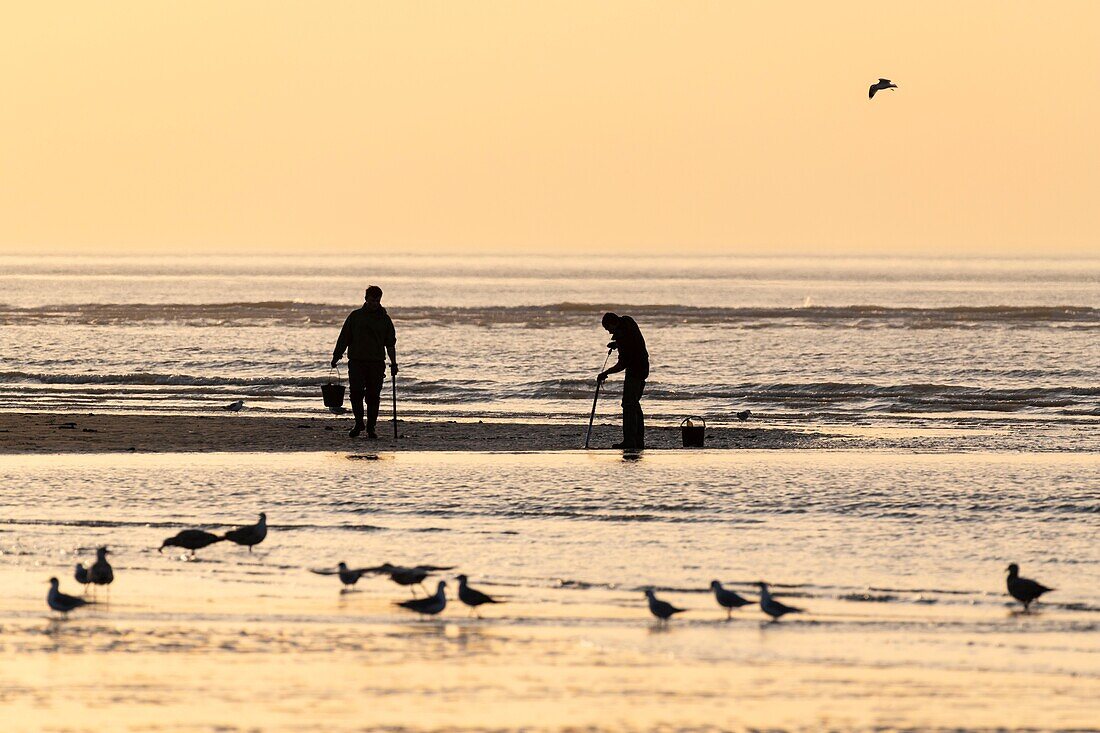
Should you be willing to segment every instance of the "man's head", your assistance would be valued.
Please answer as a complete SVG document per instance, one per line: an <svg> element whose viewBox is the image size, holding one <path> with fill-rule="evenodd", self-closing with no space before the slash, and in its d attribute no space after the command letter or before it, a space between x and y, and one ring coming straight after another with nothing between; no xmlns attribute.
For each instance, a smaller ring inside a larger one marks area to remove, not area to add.
<svg viewBox="0 0 1100 733"><path fill-rule="evenodd" d="M617 314L609 312L604 314L602 321L602 325L608 332L613 333L620 323L621 319Z"/></svg>
<svg viewBox="0 0 1100 733"><path fill-rule="evenodd" d="M379 307L383 292L381 288L375 285L370 285L365 292L365 304L372 309Z"/></svg>

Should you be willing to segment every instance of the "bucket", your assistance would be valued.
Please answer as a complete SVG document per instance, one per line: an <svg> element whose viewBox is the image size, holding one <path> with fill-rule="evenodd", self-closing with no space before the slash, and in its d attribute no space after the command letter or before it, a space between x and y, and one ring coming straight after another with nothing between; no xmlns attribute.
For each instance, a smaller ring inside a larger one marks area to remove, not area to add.
<svg viewBox="0 0 1100 733"><path fill-rule="evenodd" d="M681 423L682 439L683 447L704 447L706 423L703 418L696 416L691 416L683 419Z"/></svg>
<svg viewBox="0 0 1100 733"><path fill-rule="evenodd" d="M345 394L345 388L343 384L330 382L321 386L322 395L325 406L330 409L338 409L342 408ZM339 372L337 369L337 378L339 379Z"/></svg>

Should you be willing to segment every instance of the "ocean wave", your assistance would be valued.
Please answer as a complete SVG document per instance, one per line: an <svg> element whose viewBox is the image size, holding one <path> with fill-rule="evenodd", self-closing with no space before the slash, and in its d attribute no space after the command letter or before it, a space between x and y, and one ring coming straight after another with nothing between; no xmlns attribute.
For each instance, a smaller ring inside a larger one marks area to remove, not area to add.
<svg viewBox="0 0 1100 733"><path fill-rule="evenodd" d="M429 322L439 325L514 325L532 328L590 324L606 311L626 312L651 324L723 325L748 328L805 326L863 328L961 328L998 325L1020 327L1058 325L1063 327L1100 328L1100 308L1077 306L960 306L936 308L892 307L869 305L786 307L706 307L563 302L545 305L504 307L440 307L417 306L391 309L391 315L401 323ZM28 307L0 305L0 325L70 324L83 325L113 325L157 323L212 327L226 327L258 325L329 326L341 324L349 311L348 306L292 301L214 303L118 304L98 303Z"/></svg>

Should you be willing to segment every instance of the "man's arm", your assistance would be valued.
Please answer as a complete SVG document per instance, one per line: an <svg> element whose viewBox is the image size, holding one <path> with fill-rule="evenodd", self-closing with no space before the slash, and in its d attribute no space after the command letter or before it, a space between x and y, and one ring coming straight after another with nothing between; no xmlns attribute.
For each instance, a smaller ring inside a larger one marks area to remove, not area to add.
<svg viewBox="0 0 1100 733"><path fill-rule="evenodd" d="M396 335L392 320L387 316L389 323L389 328L388 337L386 345L386 349L389 355L391 375L395 375L399 372L397 361L395 344L396 342Z"/></svg>
<svg viewBox="0 0 1100 733"><path fill-rule="evenodd" d="M350 342L350 326L351 316L349 315L346 319L343 325L334 350L331 362L331 366L335 368L337 364L343 356Z"/></svg>

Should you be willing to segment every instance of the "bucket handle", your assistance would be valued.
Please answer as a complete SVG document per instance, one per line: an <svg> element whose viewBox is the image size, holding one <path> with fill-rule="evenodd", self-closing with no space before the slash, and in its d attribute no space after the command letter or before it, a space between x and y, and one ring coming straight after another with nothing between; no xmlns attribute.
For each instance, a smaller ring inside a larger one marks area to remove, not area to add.
<svg viewBox="0 0 1100 733"><path fill-rule="evenodd" d="M706 422L704 418L697 416L688 416L681 421L680 426L683 427L685 423L689 420L697 421L701 422L704 429L706 428Z"/></svg>
<svg viewBox="0 0 1100 733"><path fill-rule="evenodd" d="M339 363L336 363L338 364L332 367L335 372L336 372L338 380L342 381L343 377L342 379L340 372Z"/></svg>

